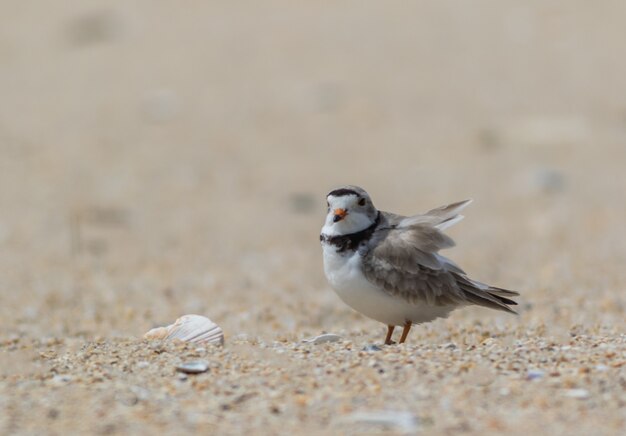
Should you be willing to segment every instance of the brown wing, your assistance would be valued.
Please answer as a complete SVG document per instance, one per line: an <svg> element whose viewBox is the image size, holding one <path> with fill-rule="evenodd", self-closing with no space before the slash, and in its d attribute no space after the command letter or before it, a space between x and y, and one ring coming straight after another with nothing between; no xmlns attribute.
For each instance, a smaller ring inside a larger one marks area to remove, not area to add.
<svg viewBox="0 0 626 436"><path fill-rule="evenodd" d="M505 296L518 295L514 292L487 286L469 279L461 269L450 260L439 254L439 250L453 246L454 242L437 228L436 219L425 224L426 220L415 217L405 218L387 214L390 221L375 233L369 249L364 253L363 270L367 279L392 295L401 297L412 304L423 303L437 306L475 304L506 311L513 312L506 304L517 304Z"/></svg>

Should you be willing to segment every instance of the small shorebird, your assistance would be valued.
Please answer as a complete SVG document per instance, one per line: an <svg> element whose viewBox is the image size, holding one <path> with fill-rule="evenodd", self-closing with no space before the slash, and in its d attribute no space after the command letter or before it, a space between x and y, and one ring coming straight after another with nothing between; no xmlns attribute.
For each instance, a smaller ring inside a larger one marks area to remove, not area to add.
<svg viewBox="0 0 626 436"><path fill-rule="evenodd" d="M360 313L386 324L388 328L385 344L392 344L392 336L395 326L403 326L400 343L404 343L412 325L447 317L452 310L466 305L478 305L516 314L509 306L518 304L508 297L518 296L517 292L487 285L469 278L463 270L451 260L439 254L439 250L452 247L455 242L441 231L461 220L464 216L457 214L472 201L467 200L433 209L425 213L407 217L377 210L366 191L356 186L346 186L330 192L327 196L328 213L320 237L323 250L324 270L329 283L344 302Z"/></svg>

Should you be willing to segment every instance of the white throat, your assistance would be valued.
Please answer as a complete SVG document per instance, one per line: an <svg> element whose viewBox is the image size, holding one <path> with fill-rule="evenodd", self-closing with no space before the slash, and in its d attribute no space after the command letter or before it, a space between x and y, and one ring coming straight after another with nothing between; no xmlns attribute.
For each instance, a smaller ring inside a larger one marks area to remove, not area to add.
<svg viewBox="0 0 626 436"><path fill-rule="evenodd" d="M329 197L330 204L329 211L326 217L324 225L322 229L322 234L329 236L347 235L361 231L371 226L375 220L362 211L354 207L356 200L356 196L352 195L346 195L338 197ZM334 222L334 209L343 209L347 211L346 216L338 222Z"/></svg>
<svg viewBox="0 0 626 436"><path fill-rule="evenodd" d="M328 216L321 232L326 235L331 236L346 235L359 232L368 228L374 223L370 218L363 214L356 213L352 217L349 215L341 221L336 223L333 222L333 215L331 214Z"/></svg>

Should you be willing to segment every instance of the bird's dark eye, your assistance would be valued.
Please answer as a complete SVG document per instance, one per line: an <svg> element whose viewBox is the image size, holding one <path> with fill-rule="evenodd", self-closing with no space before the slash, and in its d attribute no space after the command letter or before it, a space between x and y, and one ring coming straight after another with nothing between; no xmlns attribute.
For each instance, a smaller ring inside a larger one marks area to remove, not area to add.
<svg viewBox="0 0 626 436"><path fill-rule="evenodd" d="M360 206L364 206L366 204L366 200L363 198L361 198L358 202L358 203Z"/></svg>

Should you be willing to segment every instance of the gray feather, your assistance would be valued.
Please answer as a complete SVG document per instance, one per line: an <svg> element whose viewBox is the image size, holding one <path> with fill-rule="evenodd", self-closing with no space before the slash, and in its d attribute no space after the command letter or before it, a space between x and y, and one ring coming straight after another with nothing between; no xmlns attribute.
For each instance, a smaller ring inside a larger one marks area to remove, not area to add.
<svg viewBox="0 0 626 436"><path fill-rule="evenodd" d="M504 311L515 313L508 305L517 303L507 297L517 296L517 292L489 286L468 278L460 267L450 260L439 254L440 250L454 246L453 240L441 231L442 224L459 219L457 213L472 201L468 200L431 210L423 215L418 215L408 218L382 211L382 222L363 251L363 273L367 279L391 295L398 296L413 304L423 303L435 306L456 306L474 304Z"/></svg>

